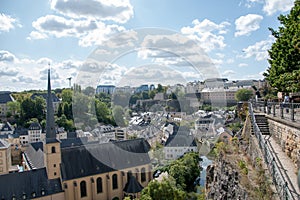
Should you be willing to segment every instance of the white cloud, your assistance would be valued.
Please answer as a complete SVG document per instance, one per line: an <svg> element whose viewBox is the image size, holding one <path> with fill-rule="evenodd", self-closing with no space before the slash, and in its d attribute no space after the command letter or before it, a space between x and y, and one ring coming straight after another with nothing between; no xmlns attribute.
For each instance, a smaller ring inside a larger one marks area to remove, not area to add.
<svg viewBox="0 0 300 200"><path fill-rule="evenodd" d="M220 58L224 58L225 56L225 54L220 53L216 53L216 55Z"/></svg>
<svg viewBox="0 0 300 200"><path fill-rule="evenodd" d="M41 39L45 39L49 37L45 34L37 31L32 31L28 37L25 39L31 40L33 40L38 39L36 40Z"/></svg>
<svg viewBox="0 0 300 200"><path fill-rule="evenodd" d="M233 76L237 73L235 71L231 70L225 70L222 74L222 76L230 79L231 77L232 79L232 75Z"/></svg>
<svg viewBox="0 0 300 200"><path fill-rule="evenodd" d="M37 19L37 20L32 23L32 25L35 29L35 31L32 31L27 39L44 39L49 37L47 36L53 36L58 38L65 37L72 37L79 38L79 45L84 47L94 45L99 45L112 34L124 30L124 27L116 25L107 25L102 22L98 21L88 20L82 20L66 19L66 18L54 15L47 15Z"/></svg>
<svg viewBox="0 0 300 200"><path fill-rule="evenodd" d="M4 13L0 13L0 32L2 31L7 32L11 31L10 30L15 28L15 26L21 27L21 25L18 21L17 19L11 17L11 16L3 14Z"/></svg>
<svg viewBox="0 0 300 200"><path fill-rule="evenodd" d="M265 0L265 4L263 8L263 10L267 15L271 15L277 12L277 11L284 12L288 11L292 8L294 4L294 0Z"/></svg>
<svg viewBox="0 0 300 200"><path fill-rule="evenodd" d="M230 23L225 21L220 23L221 24L217 24L207 19L204 19L201 23L198 19L194 19L192 23L193 25L192 27L188 26L181 29L181 33L188 35L193 39L197 39L201 44L202 48L206 50L207 52L211 51L215 49L223 49L226 45L224 41L225 40L223 34L226 34L228 30L227 29L228 26L230 26Z"/></svg>
<svg viewBox="0 0 300 200"><path fill-rule="evenodd" d="M293 6L294 4L294 0L247 0L245 4L246 7L249 8L253 7L256 3L260 4L264 4L263 7L263 12L265 12L268 16L272 15L277 12L286 12L290 10Z"/></svg>
<svg viewBox="0 0 300 200"><path fill-rule="evenodd" d="M52 63L53 62L52 59L44 57L39 59L35 62L38 64L47 65Z"/></svg>
<svg viewBox="0 0 300 200"><path fill-rule="evenodd" d="M247 67L249 65L245 63L241 63L237 66L242 67Z"/></svg>
<svg viewBox="0 0 300 200"><path fill-rule="evenodd" d="M259 29L260 28L259 24L263 18L261 15L253 14L247 14L249 15L242 16L235 20L236 29L235 36L236 37L244 35L250 35L250 33L254 31Z"/></svg>
<svg viewBox="0 0 300 200"><path fill-rule="evenodd" d="M244 55L241 57L246 58L255 57L255 60L260 61L264 60L268 58L268 52L267 52L271 47L272 43L274 42L274 38L270 36L270 38L269 39L258 42L257 42L253 45L248 46L248 47L243 49Z"/></svg>
<svg viewBox="0 0 300 200"><path fill-rule="evenodd" d="M19 72L15 69L8 68L7 66L0 66L0 77L2 78L4 76L13 76L13 77L17 75L18 73Z"/></svg>
<svg viewBox="0 0 300 200"><path fill-rule="evenodd" d="M73 18L82 19L82 18L99 20L103 21L110 20L120 23L124 23L128 21L133 15L133 8L129 1L130 0L72 0L51 0L51 8L66 16Z"/></svg>
<svg viewBox="0 0 300 200"><path fill-rule="evenodd" d="M227 59L226 62L227 64L231 64L235 62L235 60L231 58Z"/></svg>
<svg viewBox="0 0 300 200"><path fill-rule="evenodd" d="M66 80L66 77L76 78L78 68L82 65L83 61L73 60L64 60L59 62L45 57L37 59L25 58L19 57L5 50L1 50L0 57L2 56L2 63L0 60L0 73L1 81L6 83L5 89L14 91L18 91L36 89L46 89L46 82L48 66L49 61L51 64L51 77L53 81L53 88L58 87L62 88L64 87L68 87L68 80Z"/></svg>
<svg viewBox="0 0 300 200"><path fill-rule="evenodd" d="M4 50L0 50L0 62L14 62L16 58L15 57L12 53L9 52Z"/></svg>

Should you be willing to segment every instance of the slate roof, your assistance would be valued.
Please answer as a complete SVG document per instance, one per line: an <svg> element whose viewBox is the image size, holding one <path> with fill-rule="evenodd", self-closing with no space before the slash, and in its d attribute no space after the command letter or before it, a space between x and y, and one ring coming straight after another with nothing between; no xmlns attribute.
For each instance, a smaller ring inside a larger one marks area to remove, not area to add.
<svg viewBox="0 0 300 200"><path fill-rule="evenodd" d="M61 145L61 148L65 148L69 147L80 146L86 144L87 144L88 140L88 138L86 137L83 137L79 138L71 138L63 139L59 140L61 141L60 147Z"/></svg>
<svg viewBox="0 0 300 200"><path fill-rule="evenodd" d="M47 93L34 93L33 95L32 93L31 99L33 99L37 97L41 97L45 99L46 101L47 97ZM60 101L58 97L53 93L51 93L53 102L59 102Z"/></svg>
<svg viewBox="0 0 300 200"><path fill-rule="evenodd" d="M193 134L191 134L189 129L186 127L180 127L178 131L173 133L174 134L170 135L165 144L166 147L182 147L193 146L197 146L197 145L194 138Z"/></svg>
<svg viewBox="0 0 300 200"><path fill-rule="evenodd" d="M37 142L35 143L31 143L28 147L24 153L27 160L31 168L34 169L34 168L37 169L45 167L44 164L44 158L43 147L43 143L41 142Z"/></svg>
<svg viewBox="0 0 300 200"><path fill-rule="evenodd" d="M42 129L41 125L37 122L34 122L30 124L29 129L30 130L41 130Z"/></svg>
<svg viewBox="0 0 300 200"><path fill-rule="evenodd" d="M28 135L28 129L23 128L21 127L17 127L14 132L14 134L17 134L21 136L24 135Z"/></svg>
<svg viewBox="0 0 300 200"><path fill-rule="evenodd" d="M2 127L0 131L13 131L11 124L9 122L5 122L5 123Z"/></svg>
<svg viewBox="0 0 300 200"><path fill-rule="evenodd" d="M129 178L129 179L125 186L123 191L130 194L138 193L142 191L143 187L136 179L135 177L131 175Z"/></svg>
<svg viewBox="0 0 300 200"><path fill-rule="evenodd" d="M7 102L14 101L13 97L9 94L11 94L11 92L7 92L3 91L1 92L0 93L0 104L6 104Z"/></svg>
<svg viewBox="0 0 300 200"><path fill-rule="evenodd" d="M48 180L47 174L45 168L44 168L16 173L12 173L0 175L0 199L12 199L12 197L16 197L16 199L23 199L24 196L26 196L26 199L32 199L35 192L35 198L36 198L62 192L62 189L60 179Z"/></svg>
<svg viewBox="0 0 300 200"><path fill-rule="evenodd" d="M62 161L61 168L62 180L68 180L92 175L110 172L121 169L123 169L151 163L148 153L150 146L148 142L143 139L136 139L134 140L129 140L112 142L108 143L98 144L91 144L75 147L63 148L61 154L62 152Z"/></svg>

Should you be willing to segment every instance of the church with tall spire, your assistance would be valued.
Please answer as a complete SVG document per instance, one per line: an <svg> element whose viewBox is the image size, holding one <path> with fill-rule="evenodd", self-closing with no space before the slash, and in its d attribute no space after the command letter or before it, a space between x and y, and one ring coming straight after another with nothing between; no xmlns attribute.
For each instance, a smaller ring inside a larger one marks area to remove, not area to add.
<svg viewBox="0 0 300 200"><path fill-rule="evenodd" d="M148 184L152 177L150 158L148 154L150 147L149 143L142 138L138 139L108 142L109 143L76 143L71 139L66 139L58 140L55 122L51 86L51 70L48 69L46 121L46 136L43 142L30 143L22 155L24 172L22 172L0 175L0 199L33 199L46 200L50 199L63 200L91 200L98 199L113 200L122 199L128 195L138 195L144 187Z"/></svg>

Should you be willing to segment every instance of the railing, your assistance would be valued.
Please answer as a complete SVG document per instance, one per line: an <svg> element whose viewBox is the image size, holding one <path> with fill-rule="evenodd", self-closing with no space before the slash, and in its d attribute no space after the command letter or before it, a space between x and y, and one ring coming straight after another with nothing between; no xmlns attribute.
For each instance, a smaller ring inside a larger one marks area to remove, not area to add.
<svg viewBox="0 0 300 200"><path fill-rule="evenodd" d="M264 160L272 177L272 180L275 186L278 193L279 198L283 200L298 200L300 199L300 195L296 193L294 189L292 191L288 184L288 181L291 182L285 178L283 174L283 170L279 167L281 163L280 164L278 160L275 153L272 150L268 144L268 142L263 136L257 124L255 119L253 110L252 103L249 103L249 115L250 113L253 129L253 131L258 140L259 145L261 150L264 157Z"/></svg>
<svg viewBox="0 0 300 200"><path fill-rule="evenodd" d="M255 110L265 113L274 117L278 117L279 118L288 120L294 122L300 122L300 103L290 103L278 102L274 102L258 100L259 101L252 100L251 103L252 103Z"/></svg>

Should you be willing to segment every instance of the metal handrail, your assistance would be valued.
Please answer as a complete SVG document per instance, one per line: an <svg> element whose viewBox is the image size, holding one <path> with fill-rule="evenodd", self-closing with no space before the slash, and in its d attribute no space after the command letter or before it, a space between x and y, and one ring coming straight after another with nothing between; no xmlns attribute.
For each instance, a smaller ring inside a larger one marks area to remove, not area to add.
<svg viewBox="0 0 300 200"><path fill-rule="evenodd" d="M269 115L273 114L273 117L278 117L282 119L289 120L293 122L297 121L298 123L300 120L300 110L298 110L300 107L300 103L286 102L278 102L268 101L256 100L258 101L251 100L252 106L254 106L255 110L258 110Z"/></svg>
<svg viewBox="0 0 300 200"><path fill-rule="evenodd" d="M250 113L253 129L253 131L255 135L258 140L260 148L263 154L265 163L266 163L269 171L272 177L272 180L275 186L278 193L280 199L285 200L296 200L300 199L300 195L292 191L289 186L287 181L284 176L276 160L276 156L274 153L267 144L267 142L264 138L257 124L255 119L253 110L252 103L249 102L249 115Z"/></svg>

